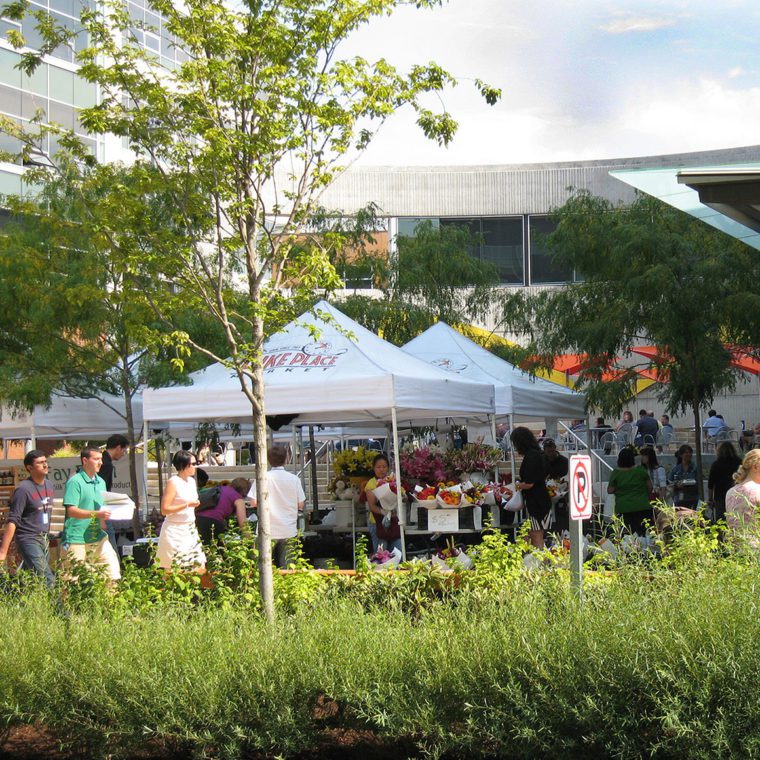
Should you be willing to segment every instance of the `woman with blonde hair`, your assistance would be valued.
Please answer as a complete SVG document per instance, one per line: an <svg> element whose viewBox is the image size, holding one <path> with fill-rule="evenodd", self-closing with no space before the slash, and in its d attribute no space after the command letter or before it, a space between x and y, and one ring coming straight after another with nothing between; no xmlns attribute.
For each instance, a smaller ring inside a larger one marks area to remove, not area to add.
<svg viewBox="0 0 760 760"><path fill-rule="evenodd" d="M760 449L753 449L746 454L741 464L733 477L736 485L727 492L725 501L726 507L726 519L729 527L739 533L757 533L757 511L760 506ZM749 537L752 545L756 546L760 545L757 535Z"/></svg>

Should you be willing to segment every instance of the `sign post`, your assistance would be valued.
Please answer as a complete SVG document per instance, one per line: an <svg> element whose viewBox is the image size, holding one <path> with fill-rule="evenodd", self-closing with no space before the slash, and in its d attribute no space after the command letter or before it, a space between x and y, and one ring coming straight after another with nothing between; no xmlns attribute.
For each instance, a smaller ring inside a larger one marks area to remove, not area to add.
<svg viewBox="0 0 760 760"><path fill-rule="evenodd" d="M592 491L591 458L587 453L570 456L570 559L572 584L577 589L579 596L582 596L583 540L582 526L583 520L591 519L593 506Z"/></svg>

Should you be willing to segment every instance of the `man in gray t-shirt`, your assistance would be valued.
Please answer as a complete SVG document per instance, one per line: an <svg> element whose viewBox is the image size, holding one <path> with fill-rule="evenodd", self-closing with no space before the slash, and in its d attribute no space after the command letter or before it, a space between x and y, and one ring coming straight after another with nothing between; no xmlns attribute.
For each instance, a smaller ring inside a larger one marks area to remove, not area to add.
<svg viewBox="0 0 760 760"><path fill-rule="evenodd" d="M47 585L51 588L55 583L55 576L50 567L48 557L48 536L53 506L54 492L52 483L47 479L48 469L47 456L39 450L32 450L24 457L24 464L31 477L20 483L14 491L10 501L8 521L0 547L0 564L5 562L11 541L15 538L18 550L23 560L22 568L30 570L45 578Z"/></svg>

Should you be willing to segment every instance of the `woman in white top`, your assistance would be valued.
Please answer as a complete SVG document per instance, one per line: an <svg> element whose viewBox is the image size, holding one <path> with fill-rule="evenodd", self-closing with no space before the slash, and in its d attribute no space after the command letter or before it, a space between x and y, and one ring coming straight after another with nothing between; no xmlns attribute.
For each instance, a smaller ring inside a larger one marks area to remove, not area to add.
<svg viewBox="0 0 760 760"><path fill-rule="evenodd" d="M753 449L748 452L733 477L736 485L727 492L725 501L726 507L726 522L737 539L744 539L748 545L756 548L760 547L760 525L758 521L758 508L760 508L760 449Z"/></svg>
<svg viewBox="0 0 760 760"><path fill-rule="evenodd" d="M196 457L192 452L183 450L174 453L173 464L178 473L169 479L162 498L161 511L165 519L160 531L157 554L161 568L170 569L173 563L187 569L192 569L201 574L205 572L206 559L196 527L195 510L200 504L195 479Z"/></svg>
<svg viewBox="0 0 760 760"><path fill-rule="evenodd" d="M651 447L644 447L640 450L641 460L641 464L648 472L652 486L652 490L650 494L650 500L659 500L664 501L666 496L667 482L665 469L658 462L655 450Z"/></svg>

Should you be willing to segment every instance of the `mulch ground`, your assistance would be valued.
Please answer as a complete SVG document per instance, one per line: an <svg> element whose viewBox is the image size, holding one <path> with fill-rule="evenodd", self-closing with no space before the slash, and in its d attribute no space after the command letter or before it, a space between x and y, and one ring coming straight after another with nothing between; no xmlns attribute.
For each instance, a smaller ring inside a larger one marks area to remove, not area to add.
<svg viewBox="0 0 760 760"><path fill-rule="evenodd" d="M384 742L371 731L358 731L338 729L327 729L320 745L309 751L296 756L293 760L386 760L418 757L412 744ZM0 760L38 760L44 758L51 760L78 760L81 756L75 752L64 752L53 736L42 727L32 726L16 726L11 729L0 745ZM156 745L138 751L128 760L184 760L187 756L186 752L178 753ZM271 760L271 757L256 753L240 760Z"/></svg>

